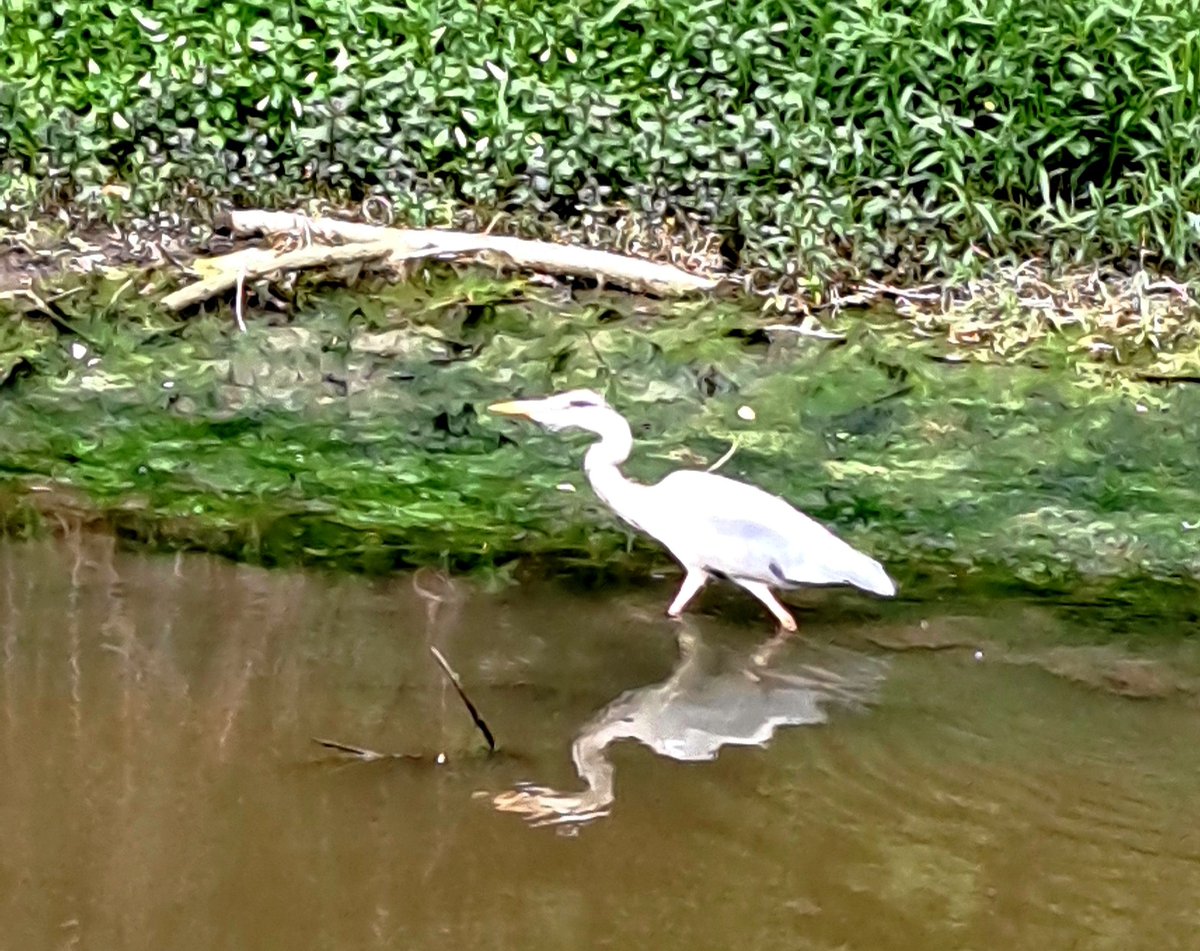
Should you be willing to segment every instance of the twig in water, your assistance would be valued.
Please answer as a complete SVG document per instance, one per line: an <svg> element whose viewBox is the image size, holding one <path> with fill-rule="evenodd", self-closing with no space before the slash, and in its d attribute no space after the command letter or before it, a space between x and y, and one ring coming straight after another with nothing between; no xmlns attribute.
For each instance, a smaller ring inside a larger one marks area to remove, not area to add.
<svg viewBox="0 0 1200 951"><path fill-rule="evenodd" d="M336 741L314 737L312 741L324 747L356 756L361 759L369 761L385 758L390 754L384 754L371 750Z"/></svg>
<svg viewBox="0 0 1200 951"><path fill-rule="evenodd" d="M435 756L417 753L384 753L334 740L312 737L313 742L326 748L347 754L363 762L373 762L381 760L399 760L421 762L434 762L438 765L444 764L447 760L446 753L439 753Z"/></svg>
<svg viewBox="0 0 1200 951"><path fill-rule="evenodd" d="M454 687L476 726L481 732L487 743L490 752L494 753L496 748L494 737L486 723L482 718L463 688L458 674L453 670L439 650L434 646L430 645L429 649L437 662Z"/></svg>

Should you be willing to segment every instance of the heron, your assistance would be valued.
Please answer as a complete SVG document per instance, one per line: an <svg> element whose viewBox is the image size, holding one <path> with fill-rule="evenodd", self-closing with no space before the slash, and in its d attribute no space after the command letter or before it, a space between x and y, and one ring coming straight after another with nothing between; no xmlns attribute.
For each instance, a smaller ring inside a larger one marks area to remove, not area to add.
<svg viewBox="0 0 1200 951"><path fill-rule="evenodd" d="M601 437L587 449L582 466L596 495L629 525L661 542L684 569L685 575L677 594L667 609L668 617L679 618L686 606L713 576L733 581L763 603L787 633L797 630L796 621L771 590L789 590L805 585L851 585L886 598L895 595L896 585L879 562L859 551L783 499L752 485L705 471L680 469L649 485L630 480L619 469L633 450L630 424L596 392L580 388L543 398L500 402L488 407L492 413L529 419L550 430L581 429Z"/></svg>

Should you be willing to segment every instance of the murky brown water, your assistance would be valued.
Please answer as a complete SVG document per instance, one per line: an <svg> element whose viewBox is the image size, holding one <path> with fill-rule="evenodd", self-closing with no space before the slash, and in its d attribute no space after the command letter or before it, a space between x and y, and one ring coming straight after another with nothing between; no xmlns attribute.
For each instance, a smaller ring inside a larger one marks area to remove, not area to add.
<svg viewBox="0 0 1200 951"><path fill-rule="evenodd" d="M1037 656L1039 613L997 605L918 625L910 608L855 622L831 610L812 612L806 638L753 662L767 626L752 607L678 627L658 616L669 590L575 597L555 589L509 589L498 596L422 579L443 601L422 600L407 577L381 581L248 569L206 558L116 555L103 539L0 546L0 948L387 948L1122 949L1195 948L1200 940L1200 712L1192 694L1169 681L1165 699L1129 700L1047 673ZM465 711L426 651L433 643L447 654L500 740L503 754L488 759ZM427 758L349 761L315 747L314 735ZM912 629L961 647L890 654L873 645ZM1157 674L1190 683L1178 649ZM528 813L547 819L593 815L591 822L534 827ZM574 741L592 791L575 775L570 752ZM1054 650L1091 650L1076 631Z"/></svg>

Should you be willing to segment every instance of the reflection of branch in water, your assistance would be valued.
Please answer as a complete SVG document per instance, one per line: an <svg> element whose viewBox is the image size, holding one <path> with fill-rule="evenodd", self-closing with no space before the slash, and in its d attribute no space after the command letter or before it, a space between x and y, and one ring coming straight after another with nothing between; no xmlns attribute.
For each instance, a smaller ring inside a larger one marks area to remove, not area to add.
<svg viewBox="0 0 1200 951"><path fill-rule="evenodd" d="M429 640L436 632L439 609L444 604L449 604L452 612L451 619L455 618L463 600L462 596L451 580L442 574L421 569L412 576L412 588L424 602L426 609L426 635ZM464 688L460 677L436 646L428 644L429 651L462 702L475 725L487 743L489 754L496 752L494 735ZM387 759L403 759L419 761L429 758L420 754L398 753L385 753L337 740L313 737L313 742L328 749L345 754L365 762ZM434 761L440 765L447 761L446 752L439 752ZM427 575L432 583L423 580Z"/></svg>
<svg viewBox="0 0 1200 951"><path fill-rule="evenodd" d="M596 715L574 740L572 751L575 767L586 788L578 794L525 784L492 797L495 809L522 814L535 825L579 823L606 816L615 798L613 766L605 756L606 747L621 739L637 740L665 757L685 761L713 760L725 745L765 745L780 726L825 723L827 703L857 706L872 700L885 674L885 662L849 651L798 644L779 669L765 666L762 646L750 655L731 658L705 646L690 623L679 637L680 661L666 681L625 692ZM770 643L766 655L775 660L782 645Z"/></svg>
<svg viewBox="0 0 1200 951"><path fill-rule="evenodd" d="M431 633L437 628L437 617L443 604L449 605L455 615L463 602L463 596L450 578L440 572L425 567L414 572L411 581L412 589L425 604L427 632Z"/></svg>
<svg viewBox="0 0 1200 951"><path fill-rule="evenodd" d="M439 572L430 572L425 569L420 569L413 574L412 583L413 590L426 604L426 631L427 641L437 633L437 619L441 605L449 603L452 613L450 618L455 619L463 601L463 595L449 578ZM428 644L429 650L463 703L477 728L484 737L490 752L495 752L496 746L494 736L467 693L458 674L449 664L437 646ZM432 578L432 585L422 580L426 576Z"/></svg>
<svg viewBox="0 0 1200 951"><path fill-rule="evenodd" d="M496 746L493 734L462 686L459 676L451 667L439 650L431 645L429 649L435 660L450 681L488 745L489 754L496 752ZM382 759L402 759L421 760L426 758L420 754L396 753L384 753L341 741L314 737L313 742L328 749L347 754L366 762L371 762ZM436 763L441 764L447 762L447 755L443 752L436 755Z"/></svg>

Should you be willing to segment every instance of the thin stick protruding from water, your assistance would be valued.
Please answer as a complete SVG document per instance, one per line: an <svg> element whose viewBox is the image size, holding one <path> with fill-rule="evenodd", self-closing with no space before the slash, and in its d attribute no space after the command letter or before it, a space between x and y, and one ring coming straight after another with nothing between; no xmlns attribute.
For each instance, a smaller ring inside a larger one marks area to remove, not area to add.
<svg viewBox="0 0 1200 951"><path fill-rule="evenodd" d="M462 687L460 677L450 666L437 647L430 645L429 649L434 658L448 678L466 707L473 721L482 734L491 752L495 752L496 746L493 734Z"/></svg>

